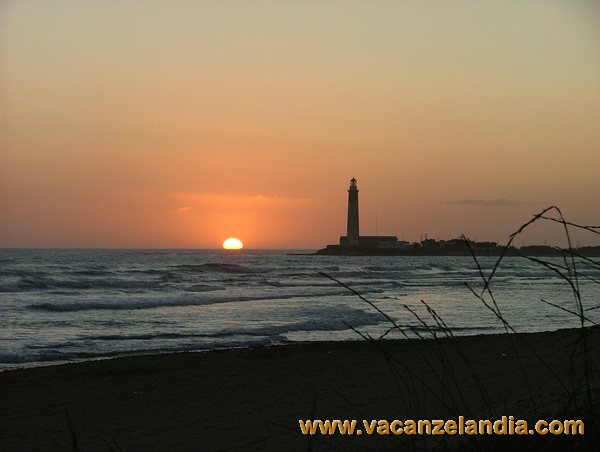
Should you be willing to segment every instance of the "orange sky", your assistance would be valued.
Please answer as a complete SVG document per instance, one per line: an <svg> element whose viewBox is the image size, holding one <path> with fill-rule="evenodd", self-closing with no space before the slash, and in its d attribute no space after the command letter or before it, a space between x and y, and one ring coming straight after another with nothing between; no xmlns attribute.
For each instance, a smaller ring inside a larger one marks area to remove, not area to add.
<svg viewBox="0 0 600 452"><path fill-rule="evenodd" d="M172 247L217 248L227 236L239 236L248 248L316 248L336 241L345 231L347 185L353 175L359 180L362 234L380 233L418 240L421 234L448 239L464 233L476 239L502 240L535 212L557 203L572 221L600 225L598 173L600 169L600 11L599 3L562 1L484 2L302 2L144 2L83 2L6 1L0 9L0 247ZM531 230L527 242L559 241L560 229L550 225ZM588 235L579 235L580 244L599 242Z"/></svg>

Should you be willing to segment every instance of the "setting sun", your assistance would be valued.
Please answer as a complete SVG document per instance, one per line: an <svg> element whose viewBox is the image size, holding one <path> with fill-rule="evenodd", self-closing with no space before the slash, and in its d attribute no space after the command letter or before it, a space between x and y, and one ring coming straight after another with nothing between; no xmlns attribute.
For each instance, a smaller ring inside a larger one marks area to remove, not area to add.
<svg viewBox="0 0 600 452"><path fill-rule="evenodd" d="M236 238L227 238L223 243L223 248L229 250L238 250L243 248L243 245L242 241Z"/></svg>

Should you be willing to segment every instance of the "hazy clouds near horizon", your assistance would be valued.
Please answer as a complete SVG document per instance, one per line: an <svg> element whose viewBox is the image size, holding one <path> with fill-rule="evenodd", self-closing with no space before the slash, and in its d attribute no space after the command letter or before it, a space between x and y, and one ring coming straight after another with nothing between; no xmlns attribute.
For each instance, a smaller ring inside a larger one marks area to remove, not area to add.
<svg viewBox="0 0 600 452"><path fill-rule="evenodd" d="M449 238L462 233L481 239L501 240L533 214L550 204L560 205L570 220L600 225L598 174L600 166L600 3L581 1L525 1L253 2L123 1L83 2L6 1L0 8L0 114L0 246L165 247L218 247L226 236L238 236L250 247L311 248L334 242L344 233L347 181L354 175L360 183L362 233L398 234L412 241L425 234ZM533 230L527 241L559 240L560 229L550 225ZM580 235L581 243L598 243L592 236Z"/></svg>

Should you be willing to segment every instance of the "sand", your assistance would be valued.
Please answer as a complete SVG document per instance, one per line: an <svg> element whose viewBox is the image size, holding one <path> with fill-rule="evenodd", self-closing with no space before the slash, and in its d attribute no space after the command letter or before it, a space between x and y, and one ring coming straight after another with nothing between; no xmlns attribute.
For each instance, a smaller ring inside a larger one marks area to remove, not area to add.
<svg viewBox="0 0 600 452"><path fill-rule="evenodd" d="M463 337L454 342L446 340L315 343L264 348L129 357L0 372L0 450L110 451L299 450L379 449L421 448L423 440L417 437L307 437L300 434L298 419L381 419L456 418L461 415L477 419L505 415L540 417L551 419L564 413L577 414L578 407L566 409L568 392L577 387L583 395L581 352L572 353L581 333L577 330L562 330L557 332ZM587 329L588 356L599 356L600 329ZM445 439L459 445L465 438L452 437Z"/></svg>

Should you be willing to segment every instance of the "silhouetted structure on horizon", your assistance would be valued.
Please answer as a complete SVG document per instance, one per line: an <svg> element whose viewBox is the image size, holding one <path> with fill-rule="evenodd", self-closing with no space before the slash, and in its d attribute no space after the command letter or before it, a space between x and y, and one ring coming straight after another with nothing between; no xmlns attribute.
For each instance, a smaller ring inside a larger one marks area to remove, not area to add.
<svg viewBox="0 0 600 452"><path fill-rule="evenodd" d="M466 239L437 240L426 238L418 242L399 241L396 236L360 236L358 188L356 179L352 177L348 191L347 232L346 236L341 236L338 245L329 245L325 248L318 250L316 254L331 255L406 255L443 256L468 256L472 253L478 255L499 256L504 248L496 242L487 241L479 242ZM517 248L511 246L504 253L508 256L522 255L535 256L563 256L563 251L553 247L543 245ZM584 247L573 250L577 253L588 256L600 256L600 247Z"/></svg>
<svg viewBox="0 0 600 452"><path fill-rule="evenodd" d="M356 179L352 177L348 191L347 232L346 236L341 236L339 245L329 245L327 248L344 251L354 251L353 255L362 250L381 249L404 249L411 246L409 242L399 241L396 236L361 236L359 226L359 205L358 194L359 192Z"/></svg>
<svg viewBox="0 0 600 452"><path fill-rule="evenodd" d="M348 201L347 224L347 234L345 238L349 245L358 245L359 237L359 216L358 193L357 182L355 178L351 178L350 185L348 191Z"/></svg>

